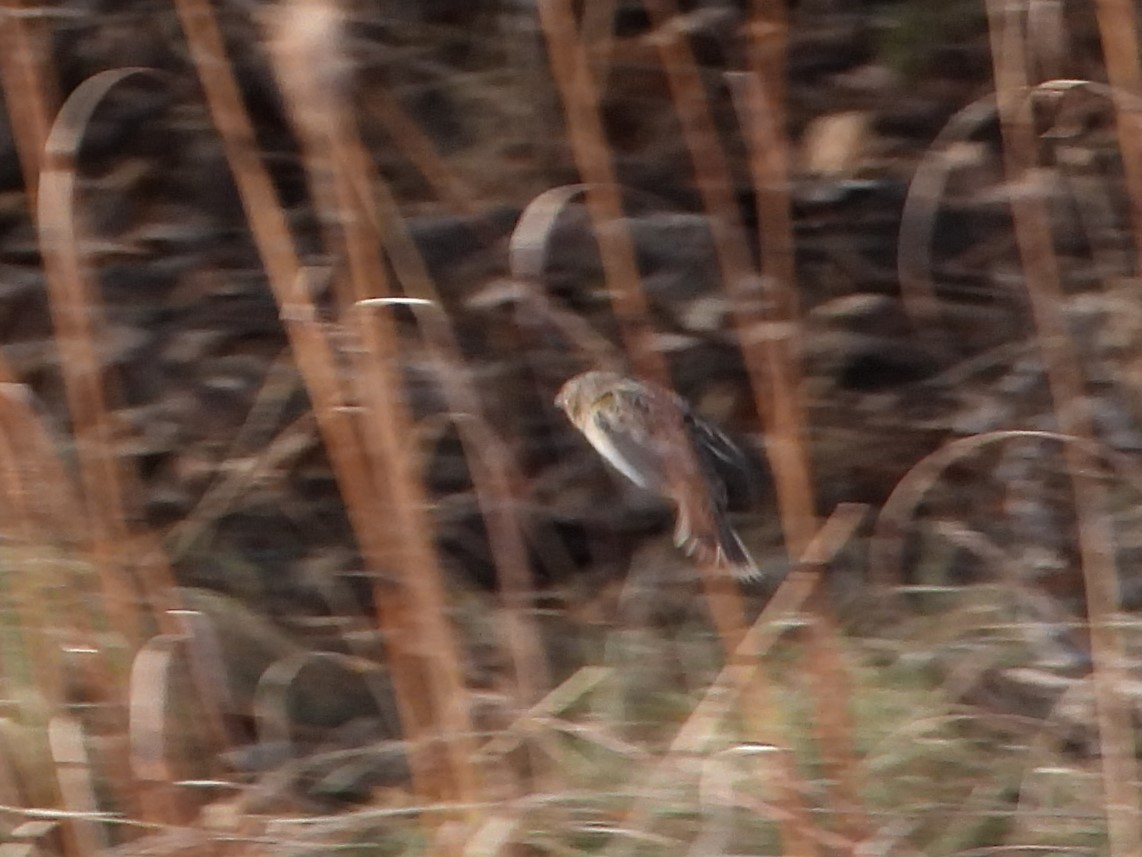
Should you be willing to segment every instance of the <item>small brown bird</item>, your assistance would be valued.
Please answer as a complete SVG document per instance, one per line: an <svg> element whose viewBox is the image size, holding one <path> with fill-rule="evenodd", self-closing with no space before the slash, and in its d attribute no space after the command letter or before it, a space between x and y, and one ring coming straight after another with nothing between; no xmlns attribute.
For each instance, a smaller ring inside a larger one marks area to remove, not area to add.
<svg viewBox="0 0 1142 857"><path fill-rule="evenodd" d="M675 544L699 560L727 568L740 579L759 578L760 570L727 520L726 486L716 473L720 466L745 467L744 455L724 433L697 416L685 401L671 391L607 371L587 371L568 380L554 400L602 456L636 485L672 500L676 507Z"/></svg>

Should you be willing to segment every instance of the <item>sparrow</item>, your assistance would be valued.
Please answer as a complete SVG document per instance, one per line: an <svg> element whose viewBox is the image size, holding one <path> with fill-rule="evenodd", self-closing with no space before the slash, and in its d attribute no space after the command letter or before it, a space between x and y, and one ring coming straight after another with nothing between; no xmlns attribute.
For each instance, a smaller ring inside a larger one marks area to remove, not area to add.
<svg viewBox="0 0 1142 857"><path fill-rule="evenodd" d="M563 385L554 402L604 459L634 484L673 501L676 509L674 544L699 561L727 569L740 579L760 578L760 570L727 520L727 490L717 471L725 466L744 467L746 459L738 447L721 431L696 415L686 401L671 391L611 372L593 370L574 376Z"/></svg>

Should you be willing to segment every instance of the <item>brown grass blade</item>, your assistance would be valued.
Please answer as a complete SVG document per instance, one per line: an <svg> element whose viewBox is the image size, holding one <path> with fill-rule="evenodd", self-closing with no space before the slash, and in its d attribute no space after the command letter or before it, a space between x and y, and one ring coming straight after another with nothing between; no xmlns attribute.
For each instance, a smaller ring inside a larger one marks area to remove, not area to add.
<svg viewBox="0 0 1142 857"><path fill-rule="evenodd" d="M131 635L141 627L140 594L145 594L155 625L166 631L174 630L164 608L173 606L174 582L166 558L146 532L132 532L126 521L125 496L134 482L117 455L112 441L113 427L98 358L100 301L81 249L85 234L75 207L76 160L86 129L96 109L112 89L129 78L157 74L149 69L117 69L98 74L86 80L69 95L51 127L46 146L37 221L52 314L79 461L85 516L74 516L70 528L89 533L90 549L104 585L103 610L132 646L139 641Z"/></svg>
<svg viewBox="0 0 1142 857"><path fill-rule="evenodd" d="M774 472L782 523L791 554L798 555L816 528L811 482L801 437L803 422L797 401L798 372L796 343L793 337L758 336L765 329L763 298L736 197L733 177L712 113L696 59L685 35L672 26L678 12L675 0L643 0L656 28L654 41L667 76L695 174L696 185L710 220L714 247L726 291L730 295L736 327L751 381L756 405L772 444L771 463ZM764 296L779 307L775 320L786 322L795 320L797 303L792 248L792 224L785 187L789 177L785 162L777 156L786 146L768 124L764 130L757 113L771 108L749 84L750 79L731 74L730 81L750 149L755 193L762 225L760 233L766 278L772 285ZM791 333L792 326L781 326L778 330Z"/></svg>
<svg viewBox="0 0 1142 857"><path fill-rule="evenodd" d="M64 806L71 816L70 822L66 827L71 854L83 857L96 854L109 844L104 826L83 816L97 813L98 807L95 790L95 781L89 760L82 728L76 720L68 716L59 715L51 719L48 727L51 752L56 764L60 791Z"/></svg>
<svg viewBox="0 0 1142 857"><path fill-rule="evenodd" d="M12 433L0 410L0 519L3 523L3 531L10 542L5 559L12 567L6 600L14 602L17 630L20 637L20 655L28 659L36 685L50 711L58 711L62 700L63 677L58 648L50 634L49 609L51 594L43 573L45 565L52 563L52 558L44 555L43 527L37 525L36 495L33 466L36 460L27 458L20 434ZM17 687L23 682L13 675L12 686Z"/></svg>
<svg viewBox="0 0 1142 857"><path fill-rule="evenodd" d="M1060 433L1032 430L1005 430L970 436L952 441L919 461L897 484L879 512L869 547L869 568L873 582L886 589L904 585L903 554L903 539L912 518L927 492L938 482L945 470L964 458L992 444L1021 439L1051 440L1061 444L1079 447L1081 453L1095 459L1100 459L1112 467L1125 482L1142 492L1142 468L1130 458L1093 440Z"/></svg>
<svg viewBox="0 0 1142 857"><path fill-rule="evenodd" d="M961 109L948 121L927 149L912 175L901 216L901 224L897 248L897 270L903 306L919 329L941 333L939 325L939 301L931 275L931 248L940 201L950 173L954 166L946 156L946 150L953 143L967 138L982 125L993 120L997 109L995 95L989 94Z"/></svg>
<svg viewBox="0 0 1142 857"><path fill-rule="evenodd" d="M14 446L19 464L26 472L29 485L36 489L26 494L27 510L38 527L42 528L41 537L59 546L84 544L90 538L76 486L60 458L57 444L49 432L31 390L22 384L0 383L0 427Z"/></svg>
<svg viewBox="0 0 1142 857"><path fill-rule="evenodd" d="M410 436L407 414L397 407L401 397L385 367L392 365L392 339L386 341L367 306L360 304L356 328L368 360L357 367L360 398L370 416L371 430L365 435L377 457L387 465L393 517L397 530L401 535L399 560L405 582L412 596L412 614L406 618L418 645L429 647L425 653L431 665L425 689L445 732L443 736L452 780L448 795L465 802L473 799L478 792L478 778L471 762L471 724L466 689L463 685L456 642L447 623L446 603L439 568L429 535L431 525L426 512L427 498L413 457L405 454L404 439Z"/></svg>
<svg viewBox="0 0 1142 857"><path fill-rule="evenodd" d="M131 769L140 785L140 800L144 818L155 823L176 823L182 815L177 808L175 776L168 755L178 737L168 735L168 720L172 706L171 695L174 679L175 658L184 641L181 637L163 635L151 639L140 649L133 663L130 677L128 711L128 730Z"/></svg>
<svg viewBox="0 0 1142 857"><path fill-rule="evenodd" d="M250 483L255 483L289 456L297 435L302 432L312 432L313 415L307 413L278 431L277 423L290 398L299 386L287 349L283 349L270 368L242 425L221 458L227 462L247 461L249 466L229 468L215 476L189 513L166 531L164 537L171 559L177 561L211 526L225 515Z"/></svg>
<svg viewBox="0 0 1142 857"><path fill-rule="evenodd" d="M552 71L563 98L567 128L579 172L584 179L586 203L591 216L613 306L630 360L643 375L669 387L669 375L662 355L650 346L648 303L643 292L631 237L623 224L624 212L599 110L598 93L570 6L565 0L545 0L539 4L540 19L547 41ZM737 589L719 586L716 573L704 574L711 612L727 650L733 650L741 632L743 614ZM720 251L719 257L728 265L727 278L735 284L746 277L750 269L749 256L741 241L742 231L720 230L715 222L713 232ZM523 270L533 280L541 279L545 244L520 243L513 246L513 270ZM537 218L535 233L543 237L574 190L556 191L543 207L532 209ZM729 191L729 180L722 174L721 194L713 199L719 216L730 210L722 204ZM703 163L702 155L710 155L706 136L699 134L687 138L699 141L694 163ZM690 116L689 109L679 113Z"/></svg>
<svg viewBox="0 0 1142 857"><path fill-rule="evenodd" d="M533 199L524 209L512 233L509 243L509 267L513 277L524 282L521 298L538 317L554 325L582 354L592 367L623 371L626 362L620 351L581 317L556 307L543 293L550 238L559 219L569 206L579 201L588 191L584 184L575 184L548 189Z"/></svg>
<svg viewBox="0 0 1142 857"><path fill-rule="evenodd" d="M520 705L531 705L551 684L542 638L532 616L535 589L521 523L516 515L516 498L524 483L504 443L489 426L470 383L465 383L465 371L459 360L459 348L447 319L437 303L414 298L407 301L430 343L438 380L444 391L468 461L478 504L485 523L497 571L508 649L514 660ZM362 302L362 307L385 305L389 301Z"/></svg>
<svg viewBox="0 0 1142 857"><path fill-rule="evenodd" d="M226 725L224 713L239 710L230 693L230 687L226 673L222 644L211 619L200 611L187 609L170 610L172 618L180 627L189 669L189 677L195 688L200 712L208 732L215 743L214 751L220 753L230 748L232 744L231 734Z"/></svg>
<svg viewBox="0 0 1142 857"><path fill-rule="evenodd" d="M76 651L91 651L85 670L94 687L111 702L121 699L121 685L113 655L98 629L107 622L108 610L100 600L90 598L86 583L67 579L68 548L87 542L84 521L69 475L65 472L27 389L20 385L0 384L0 433L6 453L12 453L4 465L10 491L7 508L16 518L12 532L22 539L16 589L22 629L28 645L23 654L32 662L37 690L54 712L64 703L64 664L60 645L74 645ZM127 808L136 804L130 779L111 775L106 784L120 806ZM113 707L112 722L119 721L117 706Z"/></svg>
<svg viewBox="0 0 1142 857"><path fill-rule="evenodd" d="M819 586L811 602L811 616L808 627L807 676L816 701L814 724L821 747L821 761L829 779L837 784L832 813L838 818L841 832L851 841L860 842L870 838L873 827L862 797L863 785L854 747L855 731L851 708L853 701L852 684L840 643L842 636L835 614ZM823 568L817 567L814 571L819 575L823 573Z"/></svg>
<svg viewBox="0 0 1142 857"><path fill-rule="evenodd" d="M584 5L579 33L580 39L591 62L592 73L598 82L600 92L605 92L617 44L614 31L617 0L589 0Z"/></svg>
<svg viewBox="0 0 1142 857"><path fill-rule="evenodd" d="M99 298L81 252L83 234L75 207L76 156L87 126L98 105L113 87L131 77L149 72L138 68L103 72L85 81L69 96L54 121L47 140L43 172L40 179L37 227L46 276L50 305L77 451L86 515L92 530L92 556L104 583L103 607L108 611L114 627L134 647L141 643L140 619L135 609L138 598L134 583L124 571L120 562L128 535L124 502L124 475L112 443L112 427L98 353L99 329Z"/></svg>
<svg viewBox="0 0 1142 857"><path fill-rule="evenodd" d="M583 667L518 716L497 735L486 742L478 751L481 756L489 757L506 754L517 747L536 723L543 723L572 705L612 676L613 670L608 667Z"/></svg>
<svg viewBox="0 0 1142 857"><path fill-rule="evenodd" d="M769 108L755 76L730 75L730 84L750 149L752 174L761 225L759 233L770 299L778 309L775 317L788 337L756 335L767 328L760 289L734 191L734 183L694 54L686 37L672 26L679 10L673 0L643 0L656 29L654 40L667 75L695 174L696 183L711 223L715 252L731 304L758 411L766 428L768 454L777 487L779 512L789 551L798 556L816 527L812 485L802 437L803 421L798 400L798 350L791 334L797 306L791 216L787 194L788 170L784 156L785 141L761 112ZM825 754L841 768L856 769L851 757L851 738L830 694L819 712L823 743L829 745ZM824 637L833 628L820 623L815 624L816 656L809 661L818 678L815 686L837 690L846 686L841 663ZM742 708L754 739L765 737L764 712L772 709L758 673L748 693L753 703ZM707 585L707 598L731 654L743 635L732 625L731 605L718 603L726 595ZM795 825L786 825L785 839L794 849L815 848ZM784 755L774 763L785 767L785 779L795 783L795 772ZM845 796L851 807L857 807L855 791Z"/></svg>

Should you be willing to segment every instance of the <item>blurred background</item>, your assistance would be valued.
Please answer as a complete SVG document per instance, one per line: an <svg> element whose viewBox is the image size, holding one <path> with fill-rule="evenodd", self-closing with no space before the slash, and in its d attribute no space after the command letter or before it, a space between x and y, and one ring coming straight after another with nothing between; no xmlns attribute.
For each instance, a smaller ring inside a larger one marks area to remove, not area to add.
<svg viewBox="0 0 1142 857"><path fill-rule="evenodd" d="M1137 757L1142 698L1142 513L1142 306L1135 292L1142 250L1142 84L1136 3L1105 0L466 0L65 0L47 5L1 0L0 42L0 856L107 854L1006 854L1138 854L1142 844ZM732 519L765 575L743 587L693 563L671 543L673 509L610 471L552 401L568 377L601 366L671 387L743 448L746 465L725 473Z"/></svg>

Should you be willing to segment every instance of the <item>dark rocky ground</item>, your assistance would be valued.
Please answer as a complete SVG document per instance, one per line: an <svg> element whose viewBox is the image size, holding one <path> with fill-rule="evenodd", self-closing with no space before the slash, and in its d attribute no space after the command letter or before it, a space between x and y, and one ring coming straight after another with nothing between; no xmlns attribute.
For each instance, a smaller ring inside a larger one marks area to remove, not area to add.
<svg viewBox="0 0 1142 857"><path fill-rule="evenodd" d="M140 476L133 515L164 537L181 584L224 592L318 644L332 612L325 581L336 578L367 599L358 556L218 140L209 122L173 9L152 0L75 0L45 12L62 92L102 69L136 64L159 68L162 79L124 86L96 115L83 149L79 192L103 299L104 354L125 456ZM934 217L930 273L941 301L938 318L922 325L904 311L897 269L905 197L916 166L951 115L992 90L983 6L976 2L846 3L802 0L791 13L788 96L795 170L793 192L809 443L821 512L842 501L883 502L909 467L949 440L999 429L1054 427L1009 221L996 124L990 120L946 150L949 178ZM586 580L615 579L668 531L668 511L617 485L550 404L559 383L583 366L566 344L505 289L507 240L519 212L539 191L576 180L531 3L410 1L355 6L345 52L353 68L360 121L378 167L392 184L456 326L488 411L529 481L518 505L533 534L535 572L552 598L581 609ZM602 102L617 168L633 202L630 222L653 311L680 392L759 452L758 428L715 272L709 235L645 15L638 3L619 0ZM1127 206L1106 103L1082 94L1041 108L1044 185L1054 215L1072 323L1103 441L1129 456L1142 447L1136 380L1142 315L1131 292ZM932 531L952 525L1002 543L1024 581L1079 609L1069 492L1052 442L991 447L957 465L923 506ZM67 419L38 253L9 130L0 119L0 352L66 436ZM458 438L437 419L444 405L430 369L410 347L404 375L420 429L441 550L452 579L488 587L493 570ZM328 267L299 155L260 42L264 4L234 1L217 5L260 142L308 264ZM753 203L722 72L740 64L743 47L739 4L713 0L683 4L713 105L735 161L744 213ZM572 210L556 228L545 287L553 305L615 334L600 267L584 213ZM383 127L378 93L392 94L440 151L468 208L442 200ZM1043 54L1044 75L1104 78L1089 3L1065 2L1067 51ZM947 583L995 578L995 569L968 547L952 545L930 562L926 537L913 540L910 566ZM775 572L781 565L773 501L758 454L758 506L742 516L742 531ZM1130 488L1115 480L1126 595L1142 599L1134 558L1142 545Z"/></svg>

